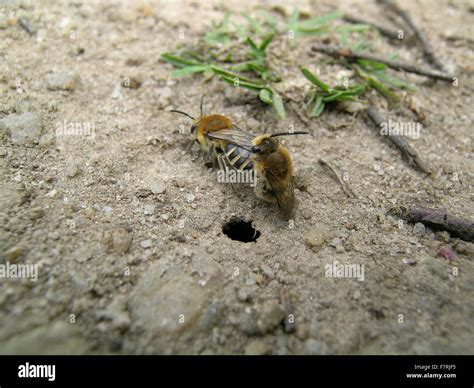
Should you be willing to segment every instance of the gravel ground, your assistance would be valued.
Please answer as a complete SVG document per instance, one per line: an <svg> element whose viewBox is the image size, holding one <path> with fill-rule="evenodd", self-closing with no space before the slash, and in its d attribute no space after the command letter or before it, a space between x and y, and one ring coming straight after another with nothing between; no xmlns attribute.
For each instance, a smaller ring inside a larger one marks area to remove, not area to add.
<svg viewBox="0 0 474 388"><path fill-rule="evenodd" d="M183 30L185 44L192 45L227 8L224 2L63 2L39 1L0 1L0 175L1 265L36 264L38 278L0 278L0 353L25 354L155 353L164 354L419 354L474 353L474 245L418 224L401 223L390 211L395 207L416 205L449 209L450 214L473 219L473 118L473 2L427 1L400 2L423 27L443 62L460 76L456 87L414 76L406 76L417 85L416 101L426 116L420 138L409 141L434 170L430 179L411 168L360 114L353 116L334 110L306 123L290 108L286 119L278 122L271 108L261 104L252 95L214 80L203 84L201 77L170 79L170 65L161 62L158 55L174 49ZM293 128L311 131L311 136L285 139L293 158L299 188L296 192L298 208L293 222L283 222L275 208L258 202L250 188L216 183L216 177L194 150L186 152L189 121L168 112L172 107L197 115L201 95L206 94L205 111L226 114L255 134ZM280 90L297 97L306 83L297 66L319 67L321 77L330 83L343 68L327 61L325 55L309 53L309 40L293 51L276 41L271 46L292 64L283 70L285 77ZM316 3L300 1L298 7L314 16L337 8L380 21L379 7L374 3L324 1ZM247 243L230 239L222 230L229 220L245 220L261 233L256 241ZM392 46L388 40L379 37L373 44L379 52L399 52L399 59L423 64L422 54L411 45ZM330 278L327 269L339 264L350 264L364 270L357 278ZM348 198L334 178L318 161L319 157L331 162L355 195ZM232 5L232 12L254 12L256 5L246 0ZM280 2L280 12L291 12L293 4ZM275 4L260 2L259 7L272 12ZM26 20L33 34L19 26ZM395 115L392 120L414 120Z"/></svg>

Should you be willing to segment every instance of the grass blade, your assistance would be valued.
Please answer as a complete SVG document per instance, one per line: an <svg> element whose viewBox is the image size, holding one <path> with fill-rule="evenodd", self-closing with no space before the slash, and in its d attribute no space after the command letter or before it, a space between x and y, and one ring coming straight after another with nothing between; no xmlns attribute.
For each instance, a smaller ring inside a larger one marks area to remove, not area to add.
<svg viewBox="0 0 474 388"><path fill-rule="evenodd" d="M284 119L286 116L286 114L283 101L280 95L276 93L276 92L272 90L272 97L273 105L278 115L281 119Z"/></svg>
<svg viewBox="0 0 474 388"><path fill-rule="evenodd" d="M196 73L205 72L208 68L208 66L202 65L197 65L195 66L191 66L172 71L171 73L171 77L182 77Z"/></svg>
<svg viewBox="0 0 474 388"><path fill-rule="evenodd" d="M182 68L184 67L201 65L199 63L179 57L166 53L162 54L161 53L160 59L173 65L173 66Z"/></svg>
<svg viewBox="0 0 474 388"><path fill-rule="evenodd" d="M232 85L235 87L240 87L252 90L259 91L264 88L266 87L252 82L243 81L238 77L231 77L224 75L219 75L219 78Z"/></svg>
<svg viewBox="0 0 474 388"><path fill-rule="evenodd" d="M306 68L301 68L301 71L304 76L312 83L317 86L322 90L327 93L330 89L328 85L321 81L310 71Z"/></svg>

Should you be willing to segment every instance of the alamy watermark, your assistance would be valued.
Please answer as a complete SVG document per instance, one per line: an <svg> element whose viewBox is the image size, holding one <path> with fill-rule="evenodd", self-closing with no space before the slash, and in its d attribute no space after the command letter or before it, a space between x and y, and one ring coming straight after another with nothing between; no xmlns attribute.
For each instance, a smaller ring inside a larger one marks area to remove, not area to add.
<svg viewBox="0 0 474 388"><path fill-rule="evenodd" d="M4 264L0 264L0 278L30 278L31 282L36 282L38 278L38 264L17 264L11 263L8 261Z"/></svg>
<svg viewBox="0 0 474 388"><path fill-rule="evenodd" d="M255 187L257 184L257 176L256 172L252 169L253 170L244 170L230 169L226 167L225 169L219 169L217 172L217 179L218 183L241 183L248 184L252 187Z"/></svg>
<svg viewBox="0 0 474 388"><path fill-rule="evenodd" d="M422 124L418 122L401 122L393 121L389 118L388 122L381 123L380 135L385 136L404 136L413 139L419 139L422 127Z"/></svg>
<svg viewBox="0 0 474 388"><path fill-rule="evenodd" d="M18 378L43 378L49 381L55 381L55 365L41 365L29 364L29 361L24 364L19 365L18 370Z"/></svg>
<svg viewBox="0 0 474 388"><path fill-rule="evenodd" d="M325 277L332 278L355 278L361 282L365 280L365 270L364 265L358 264L340 264L339 261L335 261L331 264L325 264Z"/></svg>
<svg viewBox="0 0 474 388"><path fill-rule="evenodd" d="M55 130L56 137L73 136L84 137L88 139L95 139L95 122L69 122L65 120L62 122L57 122Z"/></svg>

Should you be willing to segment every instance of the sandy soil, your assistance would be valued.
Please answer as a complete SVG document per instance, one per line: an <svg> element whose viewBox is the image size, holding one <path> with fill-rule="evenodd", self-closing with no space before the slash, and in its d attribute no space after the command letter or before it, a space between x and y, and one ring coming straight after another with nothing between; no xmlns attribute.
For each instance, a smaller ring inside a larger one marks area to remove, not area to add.
<svg viewBox="0 0 474 388"><path fill-rule="evenodd" d="M409 141L434 169L431 179L411 168L362 116L329 111L305 124L288 105L288 118L278 122L271 108L263 105L250 94L214 80L204 84L199 76L176 80L169 77L171 66L158 60L161 53L174 50L178 43L192 46L209 27L211 19L220 19L227 8L224 2L109 2L1 1L0 6L0 119L3 123L0 165L1 264L37 264L39 279L0 278L0 352L4 353L327 354L397 354L474 353L473 245L425 227L401 223L389 210L401 206L443 207L459 217L474 218L472 124L473 60L473 3L450 1L417 1L401 3L424 28L440 57L460 77L457 87L411 75L406 77L418 86L415 95L426 116L420 138ZM286 139L298 177L306 183L295 192L299 203L295 219L290 223L281 220L276 209L257 200L250 188L220 184L195 151L186 152L189 121L167 112L175 107L197 115L201 94L206 93L205 111L224 113L255 134L290 128L311 131L311 136ZM288 63L281 89L299 100L306 84L297 66L319 68L321 77L331 83L342 68L323 55L309 53L311 39L292 50L278 40L272 46ZM299 2L299 8L314 16L337 8L380 20L380 9L374 2ZM261 233L256 242L245 243L228 238L221 229L233 217L248 221ZM400 59L424 64L419 49L377 37L372 45L380 52L398 52ZM364 279L327 277L326 266L334 263L363 265ZM355 197L347 197L336 180L317 160L327 159L345 178ZM251 2L239 2L230 10L253 12L257 7ZM457 251L452 261L437 254L444 245ZM35 33L30 35L19 24L26 19ZM392 120L413 121L413 117L392 114ZM262 1L259 8L271 11L273 5ZM290 315L294 323L281 324ZM291 11L293 4L282 4Z"/></svg>

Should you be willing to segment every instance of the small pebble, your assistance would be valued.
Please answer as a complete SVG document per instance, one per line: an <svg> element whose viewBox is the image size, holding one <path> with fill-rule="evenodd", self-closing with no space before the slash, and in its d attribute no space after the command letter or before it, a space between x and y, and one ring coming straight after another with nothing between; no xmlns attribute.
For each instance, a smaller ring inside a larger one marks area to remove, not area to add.
<svg viewBox="0 0 474 388"><path fill-rule="evenodd" d="M426 230L425 225L423 223L419 223L419 222L415 224L413 228L413 233L420 236L425 234Z"/></svg>
<svg viewBox="0 0 474 388"><path fill-rule="evenodd" d="M438 255L442 257L450 262L453 260L456 255L456 254L453 248L449 245L444 245L439 248Z"/></svg>
<svg viewBox="0 0 474 388"><path fill-rule="evenodd" d="M66 174L68 178L73 178L79 174L80 170L80 166L79 162L75 161L69 164L66 170Z"/></svg>
<svg viewBox="0 0 474 388"><path fill-rule="evenodd" d="M114 88L112 92L111 97L113 99L118 99L120 97L121 93L121 88L120 84L117 84Z"/></svg>
<svg viewBox="0 0 474 388"><path fill-rule="evenodd" d="M151 186L150 189L153 194L164 194L166 190L166 185L164 181L159 180L159 181L154 182Z"/></svg>
<svg viewBox="0 0 474 388"><path fill-rule="evenodd" d="M146 249L150 248L153 244L152 245L152 240L148 239L149 240L145 240L141 242L140 241L140 246L145 249Z"/></svg>
<svg viewBox="0 0 474 388"><path fill-rule="evenodd" d="M244 302L246 302L250 300L251 298L251 289L249 288L244 287L244 288L239 289L237 294L239 301Z"/></svg>
<svg viewBox="0 0 474 388"><path fill-rule="evenodd" d="M103 206L101 210L102 212L106 214L110 214L112 211L113 210L112 207L108 206Z"/></svg>
<svg viewBox="0 0 474 388"><path fill-rule="evenodd" d="M122 84L123 87L131 89L138 89L141 85L143 81L141 77L139 76L131 76L127 77L124 77Z"/></svg>
<svg viewBox="0 0 474 388"><path fill-rule="evenodd" d="M10 137L13 144L31 146L39 143L42 131L42 120L40 114L33 112L25 112L27 113L15 114L11 114L0 119L0 131L5 131Z"/></svg>
<svg viewBox="0 0 474 388"><path fill-rule="evenodd" d="M274 279L275 275L273 271L268 265L264 264L262 264L261 267L262 272L269 278L272 279Z"/></svg>
<svg viewBox="0 0 474 388"><path fill-rule="evenodd" d="M151 204L148 204L144 206L144 214L147 215L153 215L155 211L156 206Z"/></svg>
<svg viewBox="0 0 474 388"><path fill-rule="evenodd" d="M68 71L62 71L60 72L51 74L46 77L46 83L47 89L52 91L61 90L66 90L70 91L75 90L77 86L80 79L78 74L76 72Z"/></svg>
<svg viewBox="0 0 474 388"><path fill-rule="evenodd" d="M245 347L244 355L261 355L268 354L270 351L270 347L261 339L256 339L252 341Z"/></svg>
<svg viewBox="0 0 474 388"><path fill-rule="evenodd" d="M327 240L328 236L327 235L324 231L320 230L310 230L305 236L305 241L308 246L315 252L317 252Z"/></svg>
<svg viewBox="0 0 474 388"><path fill-rule="evenodd" d="M132 234L125 228L117 228L112 234L112 245L115 252L119 254L124 254L129 251L132 241Z"/></svg>
<svg viewBox="0 0 474 388"><path fill-rule="evenodd" d="M336 238L334 239L328 244L332 247L337 248L338 246L342 246L342 240L340 238Z"/></svg>

